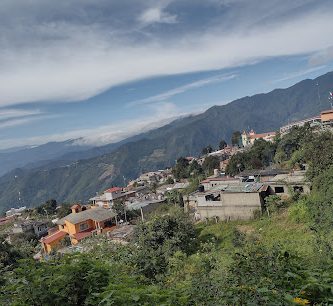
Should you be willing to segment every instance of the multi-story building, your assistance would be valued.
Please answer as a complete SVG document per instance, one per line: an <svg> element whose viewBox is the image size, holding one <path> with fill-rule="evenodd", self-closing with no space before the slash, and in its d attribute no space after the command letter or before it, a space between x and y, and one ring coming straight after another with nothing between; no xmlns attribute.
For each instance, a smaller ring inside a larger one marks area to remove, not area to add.
<svg viewBox="0 0 333 306"><path fill-rule="evenodd" d="M254 141L259 139L263 139L267 141L273 141L276 134L275 132L270 132L258 134L252 129L250 132L243 131L241 138L243 147L246 147L254 144Z"/></svg>

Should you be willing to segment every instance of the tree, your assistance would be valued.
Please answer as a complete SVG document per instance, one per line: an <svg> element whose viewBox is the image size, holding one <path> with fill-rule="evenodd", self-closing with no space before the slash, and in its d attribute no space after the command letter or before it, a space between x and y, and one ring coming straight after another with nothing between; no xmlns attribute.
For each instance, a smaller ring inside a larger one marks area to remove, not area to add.
<svg viewBox="0 0 333 306"><path fill-rule="evenodd" d="M219 159L215 156L208 156L205 160L202 166L203 169L207 175L211 175L213 173L214 169L219 169Z"/></svg>
<svg viewBox="0 0 333 306"><path fill-rule="evenodd" d="M114 210L118 217L120 217L120 218L125 214L126 206L124 202L120 200L115 200L113 204L112 209Z"/></svg>
<svg viewBox="0 0 333 306"><path fill-rule="evenodd" d="M234 132L233 132L231 140L232 145L235 146L240 146L241 138L241 133L240 131L236 131Z"/></svg>
<svg viewBox="0 0 333 306"><path fill-rule="evenodd" d="M209 146L203 148L201 153L203 154L201 155L206 155L214 151L213 150L213 149L211 145L207 145Z"/></svg>
<svg viewBox="0 0 333 306"><path fill-rule="evenodd" d="M189 166L189 172L191 176L197 176L203 173L203 169L202 168L195 159Z"/></svg>
<svg viewBox="0 0 333 306"><path fill-rule="evenodd" d="M181 251L187 254L191 254L195 249L195 229L193 224L186 214L178 210L177 211L163 216L156 216L147 222L139 224L136 229L136 239L137 251L135 261L140 273L142 273L149 279L154 280L164 273L167 267L169 258L177 251Z"/></svg>
<svg viewBox="0 0 333 306"><path fill-rule="evenodd" d="M304 158L307 163L309 167L307 174L310 179L313 179L320 174L328 169L333 163L333 134L329 132L320 133L316 134L311 141L306 141L303 146L304 150Z"/></svg>
<svg viewBox="0 0 333 306"><path fill-rule="evenodd" d="M252 147L247 151L242 153L238 153L232 156L230 160L226 169L226 173L230 175L235 175L241 171L248 169L261 169L266 167L270 165L274 158L276 147L274 143L269 142L262 139L257 139L254 143Z"/></svg>
<svg viewBox="0 0 333 306"><path fill-rule="evenodd" d="M66 203L62 204L59 208L58 210L57 208L57 216L58 218L62 218L66 216L71 213L71 205L69 203Z"/></svg>
<svg viewBox="0 0 333 306"><path fill-rule="evenodd" d="M174 184L174 179L172 177L168 177L165 182L167 184Z"/></svg>
<svg viewBox="0 0 333 306"><path fill-rule="evenodd" d="M219 149L221 150L225 148L226 146L227 148L227 144L225 140L224 139L220 141L219 145Z"/></svg>
<svg viewBox="0 0 333 306"><path fill-rule="evenodd" d="M53 199L49 199L51 200L48 200L42 205L37 208L37 212L40 214L48 214L53 215L56 211L57 205L57 201Z"/></svg>
<svg viewBox="0 0 333 306"><path fill-rule="evenodd" d="M180 180L181 179L186 178L189 176L188 165L189 167L189 162L186 158L182 157L176 161L176 164L172 170L172 172L176 180Z"/></svg>
<svg viewBox="0 0 333 306"><path fill-rule="evenodd" d="M184 206L183 197L181 193L180 192L176 190L171 190L173 191L169 191L165 194L168 204L172 204L175 205L182 207Z"/></svg>

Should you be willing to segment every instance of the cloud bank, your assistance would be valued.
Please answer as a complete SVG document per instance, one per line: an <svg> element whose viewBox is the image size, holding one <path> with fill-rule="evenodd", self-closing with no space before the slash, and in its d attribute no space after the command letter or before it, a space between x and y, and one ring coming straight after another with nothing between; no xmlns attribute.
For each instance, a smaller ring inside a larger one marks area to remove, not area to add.
<svg viewBox="0 0 333 306"><path fill-rule="evenodd" d="M331 57L333 18L333 6L331 1L321 1L299 0L284 2L274 0L268 1L243 1L239 0L177 1L136 1L132 0L112 1L103 0L99 1L77 0L60 1L33 0L26 2L15 0L3 0L0 5L0 90L1 96L0 105L5 106L34 101L49 102L79 101L95 96L111 87L133 81L157 76L214 70L244 65L272 57L304 54L313 56L313 60L322 63L326 59ZM210 18L199 17L202 10L211 12ZM191 18L186 14L190 8L194 12Z"/></svg>

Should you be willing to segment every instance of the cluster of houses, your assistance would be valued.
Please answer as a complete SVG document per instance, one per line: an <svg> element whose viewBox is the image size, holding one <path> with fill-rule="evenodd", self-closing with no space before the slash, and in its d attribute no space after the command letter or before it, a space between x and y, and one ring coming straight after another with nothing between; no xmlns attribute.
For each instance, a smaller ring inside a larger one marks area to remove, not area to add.
<svg viewBox="0 0 333 306"><path fill-rule="evenodd" d="M76 204L71 207L71 213L60 219L52 220L53 224L48 220L36 220L22 219L21 216L25 211L27 207L13 208L6 212L6 217L0 218L0 225L15 220L9 236L24 233L31 233L40 239L42 249L44 254L49 254L57 250L77 246L86 238L102 234L116 241L122 241L132 233L133 226L119 219L113 208L118 201L123 203L126 211L140 211L142 220L145 213L153 211L165 202L167 192L185 190L189 185L188 181L175 182L171 169L143 173L137 179L132 181L125 187L112 187L89 199L89 205ZM217 156L220 161L220 167L214 171L214 175L205 179L201 182L197 191L183 196L184 209L192 214L196 220L203 220L213 218L221 220L229 220L250 219L265 209L265 198L270 195L278 195L282 198L289 198L294 192L306 194L310 192L310 183L306 181L305 171L288 171L270 168L263 170L250 170L244 171L233 177L224 176L224 171L231 157L235 154L243 151L252 145L257 138L272 142L277 133L273 132L258 134L252 130L241 134L241 143L239 147L226 146L224 149L215 151L198 158L192 157L185 157L190 163L197 161L200 166L208 156ZM280 131L282 135L289 132L293 126L301 126L307 123L324 128L333 126L333 110L322 112L320 116L300 121L281 127Z"/></svg>
<svg viewBox="0 0 333 306"><path fill-rule="evenodd" d="M288 124L281 127L280 130L281 135L285 135L286 134L294 127L301 127L305 125L306 124L310 124L311 127L317 127L323 129L330 129L330 131L333 127L333 109L329 109L331 110L322 111L320 115L302 120L293 122Z"/></svg>
<svg viewBox="0 0 333 306"><path fill-rule="evenodd" d="M184 196L183 199L185 206L185 210L194 214L196 220L203 220L213 218L221 220L247 220L255 217L256 213L260 214L265 208L265 198L270 195L279 195L282 199L290 197L295 192L307 195L310 191L310 183L305 180L305 171L295 171L289 173L285 171L276 169L268 169L262 170L245 171L234 177L221 176L219 177L210 177L202 181L198 191Z"/></svg>

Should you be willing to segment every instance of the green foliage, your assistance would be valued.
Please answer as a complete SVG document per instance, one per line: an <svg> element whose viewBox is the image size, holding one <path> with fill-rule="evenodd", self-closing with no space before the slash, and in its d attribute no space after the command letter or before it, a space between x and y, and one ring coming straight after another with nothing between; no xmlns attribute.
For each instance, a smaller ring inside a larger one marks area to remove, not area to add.
<svg viewBox="0 0 333 306"><path fill-rule="evenodd" d="M289 208L289 215L292 221L296 222L297 223L301 223L305 224L309 223L310 219L310 214L309 209L307 205L307 201L306 199L302 199L300 200Z"/></svg>
<svg viewBox="0 0 333 306"><path fill-rule="evenodd" d="M203 170L204 170L205 174L209 176L209 175L213 174L214 169L219 169L219 165L220 163L218 157L214 156L209 156L207 157L206 157L202 166Z"/></svg>
<svg viewBox="0 0 333 306"><path fill-rule="evenodd" d="M227 145L227 143L223 138L219 143L219 148L220 150L224 149Z"/></svg>
<svg viewBox="0 0 333 306"><path fill-rule="evenodd" d="M232 133L231 142L233 146L240 146L241 142L241 132L239 131L235 131Z"/></svg>
<svg viewBox="0 0 333 306"><path fill-rule="evenodd" d="M318 133L314 134L312 139L304 144L304 155L305 159L309 166L309 169L307 173L308 177L312 180L313 179L324 171L325 171L332 165L333 159L333 133L327 132L322 133Z"/></svg>
<svg viewBox="0 0 333 306"><path fill-rule="evenodd" d="M168 177L166 181L165 180L165 184L174 184L174 179L172 177Z"/></svg>
<svg viewBox="0 0 333 306"><path fill-rule="evenodd" d="M176 190L171 190L173 191L167 191L165 194L166 199L168 204L175 205L175 206L184 207L183 198L182 193Z"/></svg>
<svg viewBox="0 0 333 306"><path fill-rule="evenodd" d="M112 208L116 213L119 217L120 216L124 215L126 207L124 202L120 200L115 200L112 206Z"/></svg>
<svg viewBox="0 0 333 306"><path fill-rule="evenodd" d="M0 237L0 268L11 266L16 264L19 259L23 258L22 254L13 246L7 242L4 238L5 237Z"/></svg>
<svg viewBox="0 0 333 306"><path fill-rule="evenodd" d="M206 155L214 151L213 150L213 149L211 145L207 145L209 146L203 148L201 152L202 155Z"/></svg>
<svg viewBox="0 0 333 306"><path fill-rule="evenodd" d="M286 203L282 200L280 196L276 195L271 195L265 198L266 209L269 215L270 214L275 213L277 212L286 206Z"/></svg>
<svg viewBox="0 0 333 306"><path fill-rule="evenodd" d="M231 157L230 161L226 169L226 173L230 175L235 175L241 171L248 169L261 169L266 167L270 165L273 160L276 148L276 145L270 142L261 139L255 141L252 147L247 151L242 153L238 153Z"/></svg>
<svg viewBox="0 0 333 306"><path fill-rule="evenodd" d="M188 173L188 168L189 164L188 160L182 157L178 159L177 159L176 163L173 169L172 168L172 172L176 180L181 180L179 179L187 178L189 174Z"/></svg>
<svg viewBox="0 0 333 306"><path fill-rule="evenodd" d="M63 203L57 210L57 212L56 210L57 216L58 218L62 218L66 216L71 213L71 205L67 203Z"/></svg>
<svg viewBox="0 0 333 306"><path fill-rule="evenodd" d="M105 263L99 261L91 256L78 255L59 259L55 259L50 262L42 263L26 260L15 271L15 278L10 281L5 289L8 294L5 296L4 300L11 305L77 305L94 305L98 300L95 295L103 291L104 287L107 285L110 273L110 267Z"/></svg>
<svg viewBox="0 0 333 306"><path fill-rule="evenodd" d="M139 225L136 230L136 243L138 248L135 259L138 270L146 277L152 280L156 279L164 272L167 267L169 257L173 255L176 251L181 251L189 254L194 251L195 241L195 230L192 223L185 214L180 212L162 216L156 216L147 222Z"/></svg>
<svg viewBox="0 0 333 306"><path fill-rule="evenodd" d="M46 203L42 205L37 207L37 211L39 214L43 214L43 215L47 214L51 215L55 214L57 206L57 201L53 199L51 199L44 202Z"/></svg>
<svg viewBox="0 0 333 306"><path fill-rule="evenodd" d="M289 133L285 135L279 140L277 149L276 154L275 161L279 163L290 160L294 152L298 151L304 144L312 140L313 137L312 130L309 125L306 125L302 127L293 127Z"/></svg>

